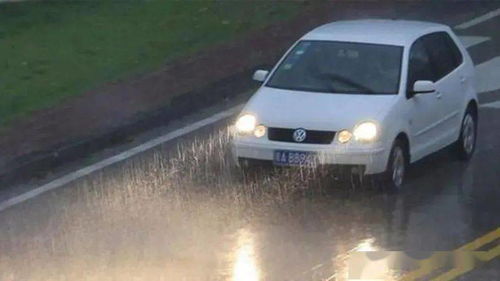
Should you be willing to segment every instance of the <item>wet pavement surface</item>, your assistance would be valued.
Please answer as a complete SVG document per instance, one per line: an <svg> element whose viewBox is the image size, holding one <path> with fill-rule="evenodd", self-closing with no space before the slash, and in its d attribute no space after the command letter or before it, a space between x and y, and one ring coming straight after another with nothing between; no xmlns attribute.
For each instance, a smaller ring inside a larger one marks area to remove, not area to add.
<svg viewBox="0 0 500 281"><path fill-rule="evenodd" d="M246 281L269 280L399 280L397 276L375 277L386 272L383 262L375 264L392 251L422 260L437 252L448 254L479 238L476 246L465 251L471 256L471 250L488 251L499 247L500 236L494 233L500 226L500 107L481 107L476 154L468 164L454 160L448 148L413 165L403 190L394 192L378 187L353 188L348 184L334 180L333 176L325 171L298 170L290 169L259 172L248 178L231 164L228 146L229 136L227 126L232 120L225 120L181 139L102 171L61 189L50 192L0 213L0 280L223 280ZM489 41L468 48L477 65L500 56L500 16L473 27L458 31L459 35L489 37ZM494 3L457 8L449 18L439 17L438 11L412 4L404 17L439 21L454 25L495 9ZM455 276L435 280L500 280L499 262L495 255L491 260L464 263L455 268L470 269ZM405 280L430 280L454 268L446 263L419 279ZM500 100L499 90L480 94L481 102L485 104ZM357 253L371 255L371 263L350 264ZM415 265L405 266L398 265L393 269L408 273L419 268ZM496 239L482 243L481 237L491 232Z"/></svg>

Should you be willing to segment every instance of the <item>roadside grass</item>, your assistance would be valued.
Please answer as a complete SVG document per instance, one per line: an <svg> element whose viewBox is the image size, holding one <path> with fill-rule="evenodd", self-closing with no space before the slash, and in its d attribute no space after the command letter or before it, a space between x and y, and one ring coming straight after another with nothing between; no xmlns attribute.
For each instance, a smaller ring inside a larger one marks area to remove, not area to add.
<svg viewBox="0 0 500 281"><path fill-rule="evenodd" d="M328 257L339 255L339 259L344 259L347 252L378 228L372 222L381 220L381 211L372 206L369 198L361 200L342 200L341 191L322 170L290 169L262 172L253 177L245 177L232 163L230 156L230 131L223 130L205 139L183 143L176 151L167 153L156 151L116 168L102 172L54 194L47 194L31 202L0 213L0 280L194 280L240 280L236 274L248 274L248 268L237 267L249 259L249 251L255 251L257 256L265 247L259 239L259 229L269 228L273 231L282 227L284 231L293 233L283 237L303 243L304 236L292 234L300 231L309 220L315 220L321 226L321 237L314 240L314 246L327 249ZM301 247L293 251L286 247L286 255L302 261L305 257ZM264 254L261 261L263 266L266 262ZM263 275L261 280L272 280ZM327 268L330 275L333 269Z"/></svg>
<svg viewBox="0 0 500 281"><path fill-rule="evenodd" d="M103 0L99 1L33 1L17 3L0 3L0 127L17 118L23 117L36 110L49 107L94 88L104 83L151 71L176 58L189 55L205 47L236 38L249 31L258 29L270 23L288 18L296 14L300 7L299 3L287 1L163 1L159 0L145 1L120 1Z"/></svg>

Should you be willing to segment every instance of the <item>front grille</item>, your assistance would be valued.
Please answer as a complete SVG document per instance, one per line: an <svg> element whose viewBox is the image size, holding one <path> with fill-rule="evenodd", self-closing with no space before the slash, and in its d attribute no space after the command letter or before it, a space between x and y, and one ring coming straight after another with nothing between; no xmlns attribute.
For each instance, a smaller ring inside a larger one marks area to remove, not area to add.
<svg viewBox="0 0 500 281"><path fill-rule="evenodd" d="M336 132L331 131L306 130L306 136L305 140L299 143L314 144L330 144L333 140ZM293 134L296 129L280 128L268 128L268 139L274 141L289 142L298 143L293 138Z"/></svg>

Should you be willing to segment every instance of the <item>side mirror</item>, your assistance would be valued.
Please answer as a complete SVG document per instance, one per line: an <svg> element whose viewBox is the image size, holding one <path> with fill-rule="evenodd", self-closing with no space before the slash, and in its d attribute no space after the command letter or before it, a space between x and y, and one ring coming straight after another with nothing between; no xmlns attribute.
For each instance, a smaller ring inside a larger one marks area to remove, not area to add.
<svg viewBox="0 0 500 281"><path fill-rule="evenodd" d="M416 81L413 86L413 94L426 94L435 92L436 90L434 82L426 80L418 80L420 81Z"/></svg>
<svg viewBox="0 0 500 281"><path fill-rule="evenodd" d="M269 71L265 70L257 70L253 75L253 80L260 82L264 82L267 77L269 73Z"/></svg>

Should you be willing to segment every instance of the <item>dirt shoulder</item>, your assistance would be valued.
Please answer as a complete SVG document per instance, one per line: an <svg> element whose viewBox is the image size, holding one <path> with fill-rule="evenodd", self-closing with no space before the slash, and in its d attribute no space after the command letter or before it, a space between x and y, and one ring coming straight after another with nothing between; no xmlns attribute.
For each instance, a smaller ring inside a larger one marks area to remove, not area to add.
<svg viewBox="0 0 500 281"><path fill-rule="evenodd" d="M203 108L231 98L237 94L255 86L249 78L252 71L259 66L269 66L276 61L286 48L304 33L317 25L336 19L358 17L359 10L356 5L344 5L340 10L334 5L312 5L305 3L300 15L291 20L274 24L263 29L248 34L240 39L209 48L193 56L176 60L156 72L108 84L58 106L37 112L28 119L19 121L8 129L2 132L0 140L0 182L14 171L18 171L18 176L27 177L68 161L73 160L125 140L142 131L165 125L170 121ZM370 11L371 15L389 16L395 11L385 8L374 7Z"/></svg>
<svg viewBox="0 0 500 281"><path fill-rule="evenodd" d="M0 178L13 171L27 166L26 172L62 163L73 154L78 157L103 148L132 136L140 131L167 124L171 120L229 98L253 86L248 76L256 66L272 63L287 46L303 31L313 24L308 22L311 15L319 15L318 10L313 7L305 5L301 15L289 21L277 23L260 30L252 32L236 40L215 46L189 57L180 58L155 72L107 84L57 106L36 112L28 118L16 122L0 133Z"/></svg>

